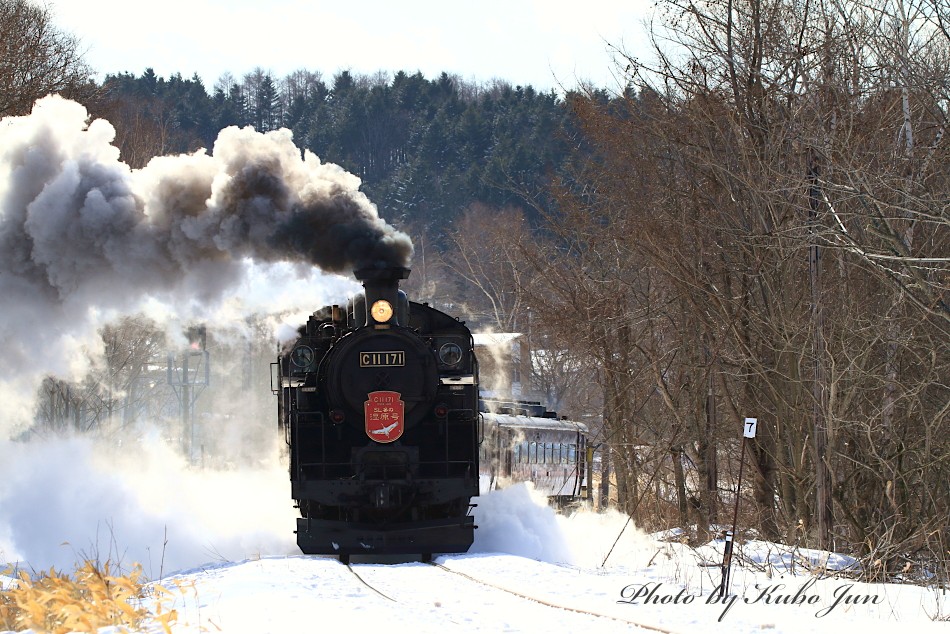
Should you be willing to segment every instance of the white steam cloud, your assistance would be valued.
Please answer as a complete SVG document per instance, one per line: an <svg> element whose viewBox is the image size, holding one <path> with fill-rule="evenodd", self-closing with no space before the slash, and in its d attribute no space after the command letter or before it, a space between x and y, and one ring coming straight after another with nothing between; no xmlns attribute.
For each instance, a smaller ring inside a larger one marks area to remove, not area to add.
<svg viewBox="0 0 950 634"><path fill-rule="evenodd" d="M567 564L589 568L598 568L604 565L630 565L635 562L641 565L655 555L655 541L630 523L627 516L614 510L596 513L585 506L570 514L560 514L551 508L545 495L534 490L532 483L523 482L473 499L476 524L475 539L470 552L475 553L503 552L551 563Z"/></svg>
<svg viewBox="0 0 950 634"><path fill-rule="evenodd" d="M210 155L202 150L190 155L156 158L139 171L120 162L113 126L105 120L90 121L84 106L53 96L38 101L31 115L0 120L0 315L0 349L7 369L0 383L0 437L7 437L15 427L31 422L35 388L45 375L74 380L84 375L100 354L99 328L119 316L141 312L182 320L246 314L265 308L312 310L356 285L315 271L344 274L356 268L389 264L405 265L413 252L409 238L381 220L374 205L359 191L360 179L295 147L287 129L261 134L249 128L222 130Z"/></svg>
<svg viewBox="0 0 950 634"><path fill-rule="evenodd" d="M128 570L137 562L149 578L210 562L297 552L293 531L295 513L289 495L286 468L279 466L275 450L271 461L242 465L239 469L200 470L190 467L180 454L159 438L111 444L88 436L73 436L16 444L0 439L0 454L6 456L0 465L0 564L11 561L27 571L54 568L67 571L86 559L118 565Z"/></svg>

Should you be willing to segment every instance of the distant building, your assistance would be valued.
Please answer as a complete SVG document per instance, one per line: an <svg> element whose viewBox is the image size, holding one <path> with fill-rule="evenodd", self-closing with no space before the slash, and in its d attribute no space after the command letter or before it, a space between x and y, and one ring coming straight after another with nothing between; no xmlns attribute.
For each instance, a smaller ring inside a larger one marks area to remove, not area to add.
<svg viewBox="0 0 950 634"><path fill-rule="evenodd" d="M473 335L479 366L479 390L488 395L503 398L526 399L531 397L530 376L531 378L530 351L527 339L522 333L477 333Z"/></svg>

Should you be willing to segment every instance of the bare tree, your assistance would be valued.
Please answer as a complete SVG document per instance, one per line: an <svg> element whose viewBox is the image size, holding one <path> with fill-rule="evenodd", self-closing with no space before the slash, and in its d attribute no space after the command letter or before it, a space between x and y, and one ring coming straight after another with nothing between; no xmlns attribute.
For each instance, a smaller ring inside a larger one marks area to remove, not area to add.
<svg viewBox="0 0 950 634"><path fill-rule="evenodd" d="M141 317L128 317L102 328L104 351L103 363L94 367L84 379L72 383L50 377L44 380L39 392L38 424L42 428L53 430L71 429L80 432L97 431L111 433L120 430L142 418L156 417L168 397L164 366L165 334L148 320Z"/></svg>
<svg viewBox="0 0 950 634"><path fill-rule="evenodd" d="M947 373L946 303L948 231L945 202L948 184L944 140L948 51L944 17L935 3L893 1L869 3L675 0L665 3L666 29L653 32L680 45L674 55L658 50L658 64L648 68L629 56L631 90L606 104L597 94L577 99L575 107L600 169L581 174L572 186L591 220L572 221L577 251L606 250L605 234L626 245L612 247L625 281L637 279L635 262L648 274L625 286L626 315L639 315L651 328L635 330L638 355L627 371L647 367L627 388L635 393L639 381L651 380L668 413L663 438L716 461L715 444L737 437L742 416L758 413L763 423L752 453L757 522L766 535L811 540L822 546L844 538L864 551L926 543L933 553L947 536L931 529L946 513L948 498L934 457L947 455L948 446L935 438L949 431L950 393L939 373ZM716 469L695 462L698 477L677 488L697 486ZM569 261L580 256L566 248L555 251Z"/></svg>
<svg viewBox="0 0 950 634"><path fill-rule="evenodd" d="M449 236L452 247L446 263L469 287L478 291L469 312L487 327L502 332L524 331L528 314L522 290L531 285L524 266L521 251L525 242L530 240L530 231L521 212L513 208L495 210L476 202L459 218Z"/></svg>
<svg viewBox="0 0 950 634"><path fill-rule="evenodd" d="M0 45L0 116L27 114L36 100L51 93L61 94L73 98L83 98L92 93L91 70L83 61L76 38L60 30L53 24L52 15L48 7L38 5L28 0L0 0L0 31L3 35Z"/></svg>

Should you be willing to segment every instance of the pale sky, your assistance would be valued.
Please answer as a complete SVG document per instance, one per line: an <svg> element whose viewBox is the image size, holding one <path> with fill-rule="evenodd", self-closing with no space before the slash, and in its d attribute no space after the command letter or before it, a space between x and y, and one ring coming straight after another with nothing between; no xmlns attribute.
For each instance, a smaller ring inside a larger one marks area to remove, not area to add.
<svg viewBox="0 0 950 634"><path fill-rule="evenodd" d="M363 74L394 70L421 71L428 80L445 71L482 84L496 78L545 90L561 85L570 89L583 80L604 88L617 88L611 45L637 55L645 51L644 19L652 10L653 0L480 0L476 2L414 0L341 2L318 0L51 0L50 5L56 25L79 38L87 61L100 75L128 71L139 76L148 66L165 78L178 71L187 78L197 71L210 93L216 80L228 70L238 79L258 66L280 78L298 68L322 72L327 82L341 69Z"/></svg>

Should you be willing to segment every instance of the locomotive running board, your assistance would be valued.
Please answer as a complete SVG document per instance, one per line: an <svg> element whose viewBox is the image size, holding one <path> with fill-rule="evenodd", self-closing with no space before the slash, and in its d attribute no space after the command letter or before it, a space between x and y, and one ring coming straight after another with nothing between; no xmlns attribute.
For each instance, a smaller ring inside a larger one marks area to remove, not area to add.
<svg viewBox="0 0 950 634"><path fill-rule="evenodd" d="M387 528L376 525L355 524L333 521L297 518L297 545L304 554L352 555L357 554L419 554L467 552L474 539L475 520L471 515L451 520L433 520L403 524Z"/></svg>

